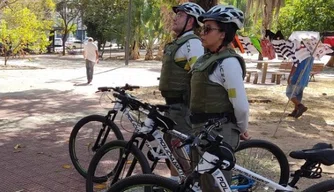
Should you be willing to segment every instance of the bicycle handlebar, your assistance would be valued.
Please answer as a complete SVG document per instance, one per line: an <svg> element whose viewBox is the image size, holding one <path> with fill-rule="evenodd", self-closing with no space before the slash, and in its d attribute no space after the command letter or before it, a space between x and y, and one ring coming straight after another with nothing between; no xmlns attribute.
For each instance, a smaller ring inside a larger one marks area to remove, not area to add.
<svg viewBox="0 0 334 192"><path fill-rule="evenodd" d="M120 93L127 90L131 91L135 89L139 89L141 87L127 84L124 85L126 86L120 87L98 87L98 91L96 92L110 92L112 90Z"/></svg>
<svg viewBox="0 0 334 192"><path fill-rule="evenodd" d="M159 105L154 105L147 103L143 103L140 101L136 99L129 96L130 95L125 95L117 93L113 93L113 96L117 98L123 102L126 103L139 105L139 107L141 107L145 109L150 111L155 110L159 111L160 112L165 112L171 109L172 110L182 110L178 107L176 107L168 105L163 105L157 104Z"/></svg>

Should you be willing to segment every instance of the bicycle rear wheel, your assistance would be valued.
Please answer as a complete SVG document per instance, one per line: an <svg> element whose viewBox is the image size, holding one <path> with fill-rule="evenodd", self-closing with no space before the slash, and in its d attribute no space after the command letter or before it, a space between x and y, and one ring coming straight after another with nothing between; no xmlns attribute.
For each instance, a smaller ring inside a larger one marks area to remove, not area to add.
<svg viewBox="0 0 334 192"><path fill-rule="evenodd" d="M98 150L92 159L90 164L88 170L86 181L86 192L95 192L99 190L104 191L110 187L115 176L117 170L119 170L120 175L116 179L116 181L132 175L141 174L146 174L151 173L150 166L144 154L133 144L128 151L128 142L119 140L107 143ZM94 184L94 182L99 183L106 182L103 184ZM128 155L126 159L122 159L126 156L124 155Z"/></svg>
<svg viewBox="0 0 334 192"><path fill-rule="evenodd" d="M278 146L270 142L263 140L248 140L240 143L239 147L237 148L235 153L237 164L249 170L267 178L275 182L285 186L288 184L289 176L289 164L285 154ZM241 175L234 172L233 174L232 185L237 186L243 185L246 190L250 189L253 191L276 191L272 189L269 189L261 183L259 183L250 178Z"/></svg>
<svg viewBox="0 0 334 192"><path fill-rule="evenodd" d="M108 140L124 140L123 136L119 129L115 123L110 121L107 121L106 117L99 115L92 115L85 117L78 121L74 127L71 133L69 141L69 152L71 160L76 170L85 178L86 178L88 167L91 160L96 151L104 144L100 141L99 145L96 150L92 148L96 141L98 137L99 132L105 127L104 135L102 133L101 140L108 129L110 131L108 134Z"/></svg>
<svg viewBox="0 0 334 192"><path fill-rule="evenodd" d="M304 190L303 192L334 192L334 181L332 178L331 180L327 180L316 184Z"/></svg>
<svg viewBox="0 0 334 192"><path fill-rule="evenodd" d="M156 175L149 174L146 174L142 175L137 175L126 178L115 183L108 191L109 192L161 192L173 192L178 191L179 185L178 183L172 180Z"/></svg>

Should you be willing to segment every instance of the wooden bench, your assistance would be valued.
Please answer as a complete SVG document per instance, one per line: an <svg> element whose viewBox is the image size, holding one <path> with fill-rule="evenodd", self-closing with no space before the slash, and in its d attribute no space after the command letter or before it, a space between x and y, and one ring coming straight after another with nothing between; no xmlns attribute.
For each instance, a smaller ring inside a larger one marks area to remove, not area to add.
<svg viewBox="0 0 334 192"><path fill-rule="evenodd" d="M314 77L315 75L320 73L322 72L324 68L324 64L322 63L314 63L311 70L310 75L310 79L309 79L311 82L312 78L315 83L315 77Z"/></svg>
<svg viewBox="0 0 334 192"><path fill-rule="evenodd" d="M285 75L286 73L290 73L292 66L292 62L282 62L279 67L278 71L272 73L271 83L275 83L276 81L276 84L280 84L281 77L283 76L285 80Z"/></svg>
<svg viewBox="0 0 334 192"><path fill-rule="evenodd" d="M253 72L254 75L253 84L257 84L258 80L258 74L259 70L247 70L246 73L246 82L250 82L250 79Z"/></svg>

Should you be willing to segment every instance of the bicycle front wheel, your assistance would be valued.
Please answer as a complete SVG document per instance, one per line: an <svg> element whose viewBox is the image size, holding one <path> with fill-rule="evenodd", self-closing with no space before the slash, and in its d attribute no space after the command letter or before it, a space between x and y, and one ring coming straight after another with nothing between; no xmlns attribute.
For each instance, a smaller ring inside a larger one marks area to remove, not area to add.
<svg viewBox="0 0 334 192"><path fill-rule="evenodd" d="M306 192L334 192L334 181L332 178L331 180L327 180L314 185L303 191Z"/></svg>
<svg viewBox="0 0 334 192"><path fill-rule="evenodd" d="M132 175L141 174L146 174L151 173L150 166L144 154L135 145L129 146L128 142L119 140L117 141L112 141L108 143L101 147L93 157L89 166L86 181L86 192L95 192L99 190L104 191L112 185L114 180L117 181L124 178ZM99 183L104 183L102 184L94 184L94 182Z"/></svg>
<svg viewBox="0 0 334 192"><path fill-rule="evenodd" d="M115 183L108 191L109 192L161 192L173 192L178 191L179 184L176 182L170 179L161 176L149 174L144 174L146 175L137 175L126 178Z"/></svg>
<svg viewBox="0 0 334 192"><path fill-rule="evenodd" d="M107 134L108 140L124 140L123 136L119 129L115 123L110 121L107 121L106 117L99 115L91 115L86 117L85 117L78 121L72 130L69 141L69 152L71 160L76 170L85 178L86 178L88 167L91 160L96 151L105 143L101 143L102 138ZM100 138L99 137L100 141L96 149L92 149L97 139L99 134L103 128L104 131ZM109 133L106 132L109 131Z"/></svg>
<svg viewBox="0 0 334 192"><path fill-rule="evenodd" d="M236 160L238 165L282 185L286 186L288 184L289 176L289 164L285 154L278 146L270 142L263 140L248 140L240 143L239 147L235 151ZM252 189L252 191L275 191L274 189L270 189L266 186L261 183L257 182L250 178L246 178L245 176L240 176L239 174L233 173L232 185L236 186L241 185L245 186L246 189Z"/></svg>

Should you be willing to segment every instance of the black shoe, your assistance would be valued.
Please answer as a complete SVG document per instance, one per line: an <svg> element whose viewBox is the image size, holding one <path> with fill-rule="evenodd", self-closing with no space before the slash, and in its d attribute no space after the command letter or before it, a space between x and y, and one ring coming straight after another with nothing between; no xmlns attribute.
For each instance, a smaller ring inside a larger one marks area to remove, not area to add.
<svg viewBox="0 0 334 192"><path fill-rule="evenodd" d="M301 115L309 109L302 104L299 104L298 107L297 112L295 116L295 118L299 118L301 116L303 116Z"/></svg>
<svg viewBox="0 0 334 192"><path fill-rule="evenodd" d="M295 117L297 113L297 110L295 109L291 112L293 113L288 114L289 117Z"/></svg>

